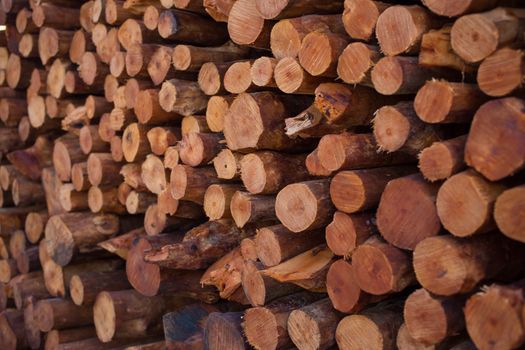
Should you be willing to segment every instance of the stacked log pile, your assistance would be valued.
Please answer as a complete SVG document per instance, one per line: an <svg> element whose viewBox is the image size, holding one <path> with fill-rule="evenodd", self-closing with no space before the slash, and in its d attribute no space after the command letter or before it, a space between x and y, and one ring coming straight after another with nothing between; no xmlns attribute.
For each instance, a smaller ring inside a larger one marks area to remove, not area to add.
<svg viewBox="0 0 525 350"><path fill-rule="evenodd" d="M0 39L0 349L291 349L515 349L525 346L525 106L522 84L525 74L525 10L518 0L427 0L406 2L363 0L0 0L0 20L7 26Z"/></svg>

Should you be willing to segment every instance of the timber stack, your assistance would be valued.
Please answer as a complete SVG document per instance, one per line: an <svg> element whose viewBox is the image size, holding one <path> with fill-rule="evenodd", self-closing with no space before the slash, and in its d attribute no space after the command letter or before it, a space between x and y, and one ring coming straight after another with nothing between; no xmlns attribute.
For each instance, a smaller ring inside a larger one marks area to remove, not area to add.
<svg viewBox="0 0 525 350"><path fill-rule="evenodd" d="M423 0L419 1L327 0L0 0L0 21L6 25L0 39L0 349L143 349L273 350L278 349L516 349L525 346L525 93L525 9L519 0Z"/></svg>

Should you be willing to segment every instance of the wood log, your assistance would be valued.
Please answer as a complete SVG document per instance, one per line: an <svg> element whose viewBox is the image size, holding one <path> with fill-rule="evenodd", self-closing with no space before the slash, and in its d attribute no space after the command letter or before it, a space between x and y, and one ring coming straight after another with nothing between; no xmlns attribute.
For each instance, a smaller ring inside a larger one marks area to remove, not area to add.
<svg viewBox="0 0 525 350"><path fill-rule="evenodd" d="M102 242L97 245L109 252L117 255L121 258L125 260L127 259L129 249L130 249L133 241L138 238L146 235L145 228L141 227Z"/></svg>
<svg viewBox="0 0 525 350"><path fill-rule="evenodd" d="M225 62L234 61L246 58L248 55L248 49L229 42L221 46L213 47L203 47L181 44L174 47L172 54L172 62L175 69L179 71L198 71L202 65L208 62Z"/></svg>
<svg viewBox="0 0 525 350"><path fill-rule="evenodd" d="M161 159L153 155L148 155L146 159L142 164L141 169L141 174L142 182L149 191L153 193L158 195L168 187L167 177L169 176L168 170L165 169L163 163Z"/></svg>
<svg viewBox="0 0 525 350"><path fill-rule="evenodd" d="M162 267L181 269L196 269L205 268L229 251L236 245L240 243L242 232L235 227L229 226L232 222L228 220L222 220L220 221L210 221L199 226L187 232L182 242L168 245L158 248L153 248L144 254L144 261L157 264Z"/></svg>
<svg viewBox="0 0 525 350"><path fill-rule="evenodd" d="M82 57L81 62L79 66L79 75L84 83L88 85L93 85L96 83L98 85L102 84L104 77L109 74L109 67L103 65L98 55L97 55L92 52L86 52Z"/></svg>
<svg viewBox="0 0 525 350"><path fill-rule="evenodd" d="M458 56L454 51L451 45L451 40L450 35L451 29L451 25L445 25L440 29L427 31L422 37L419 55L419 64L426 66L444 67L463 72L472 73L476 68L470 65Z"/></svg>
<svg viewBox="0 0 525 350"><path fill-rule="evenodd" d="M206 110L206 119L208 126L212 132L222 132L224 128L224 120L225 116L234 97L235 96L211 96L208 102Z"/></svg>
<svg viewBox="0 0 525 350"><path fill-rule="evenodd" d="M371 71L373 67L380 59L380 51L378 47L359 42L355 42L349 44L341 53L338 59L337 70L337 75L345 82L349 84L359 84L373 87L371 76ZM358 1L354 0L353 2L375 3L373 1L366 0L364 1Z"/></svg>
<svg viewBox="0 0 525 350"><path fill-rule="evenodd" d="M86 51L93 51L96 49L91 39L91 34L82 30L77 30L73 35L69 49L69 59L74 63L79 64L83 55Z"/></svg>
<svg viewBox="0 0 525 350"><path fill-rule="evenodd" d="M468 332L476 347L481 349L501 347L504 348L518 348L523 345L524 339L524 333L523 326L520 320L523 311L523 280L510 285L500 285L494 284L486 288L482 291L472 296L467 302L465 308L465 319ZM495 318L500 312L504 312L506 318Z"/></svg>
<svg viewBox="0 0 525 350"><path fill-rule="evenodd" d="M166 40L175 40L189 43L207 45L220 45L227 41L227 32L225 26L205 18L192 13L178 10L166 10L161 12L158 25L158 32L161 37Z"/></svg>
<svg viewBox="0 0 525 350"><path fill-rule="evenodd" d="M32 19L35 25L40 28L44 26L44 25L48 27L65 30L78 29L80 26L80 13L79 9L57 6L50 3L43 3L33 7Z"/></svg>
<svg viewBox="0 0 525 350"><path fill-rule="evenodd" d="M165 111L161 106L159 100L159 90L155 89L148 89L140 92L137 96L137 101L134 110L138 120L140 123L153 125L181 119L181 116L177 113Z"/></svg>
<svg viewBox="0 0 525 350"><path fill-rule="evenodd" d="M236 62L227 62L221 63L207 62L202 64L199 71L198 76L198 81L200 89L207 95L211 96L214 95L221 95L227 93L223 85L224 76L229 67Z"/></svg>
<svg viewBox="0 0 525 350"><path fill-rule="evenodd" d="M193 115L191 116L185 116L181 123L181 132L183 136L190 133L210 133L211 131L208 126L206 120L206 115Z"/></svg>
<svg viewBox="0 0 525 350"><path fill-rule="evenodd" d="M45 195L42 185L40 183L31 181L22 177L13 180L11 188L11 193L14 204L21 207L39 203L44 199Z"/></svg>
<svg viewBox="0 0 525 350"><path fill-rule="evenodd" d="M521 247L513 245L511 241L496 233L488 235L477 236L470 238L458 238L450 236L441 236L428 238L419 243L414 251L414 258L413 263L417 278L423 287L434 294L446 296L473 291L480 282L499 276L500 280L517 274L520 269L515 265L521 260L519 256ZM458 270L456 266L463 267Z"/></svg>
<svg viewBox="0 0 525 350"><path fill-rule="evenodd" d="M25 149L17 150L7 154L6 158L21 174L33 180L37 180L41 179L42 169L51 165L52 144L50 138L45 136L38 136L33 145Z"/></svg>
<svg viewBox="0 0 525 350"><path fill-rule="evenodd" d="M38 58L39 56L38 47L37 42L38 44L39 37L36 35L28 34L24 34L21 38L18 46L18 50L21 56L25 57L26 58Z"/></svg>
<svg viewBox="0 0 525 350"><path fill-rule="evenodd" d="M335 175L330 184L330 193L331 199L337 209L346 213L353 213L370 209L376 207L379 202L385 187L390 180L415 172L415 168L408 166L401 166L399 167L391 167L346 171L342 171Z"/></svg>
<svg viewBox="0 0 525 350"><path fill-rule="evenodd" d="M127 74L125 74L125 53L119 51L111 58L109 66L110 68L110 74L116 77L124 77L128 78Z"/></svg>
<svg viewBox="0 0 525 350"><path fill-rule="evenodd" d="M156 50L151 57L147 67L148 74L155 86L160 84L169 76L173 76L174 67L171 64L171 59L173 48L166 46L159 46Z"/></svg>
<svg viewBox="0 0 525 350"><path fill-rule="evenodd" d="M151 129L137 123L133 123L126 127L124 131L122 139L122 149L124 157L127 162L139 161L143 160L150 151L149 144L147 141L147 132Z"/></svg>
<svg viewBox="0 0 525 350"><path fill-rule="evenodd" d="M72 134L67 134L55 140L55 144L52 157L53 159L53 165L60 180L65 181L69 181L71 178L71 167L73 163L77 163L86 160L87 156L82 151L77 137Z"/></svg>
<svg viewBox="0 0 525 350"><path fill-rule="evenodd" d="M350 37L354 39L367 41L371 39L375 31L376 24L379 16L391 5L380 1L370 0L353 0L344 2L344 10L342 19L346 31Z"/></svg>
<svg viewBox="0 0 525 350"><path fill-rule="evenodd" d="M164 111L170 112L174 112L180 115L186 116L195 115L202 112L206 109L208 102L208 97L203 94L199 87L198 83L191 81L176 79L172 79L164 82L159 93L159 104Z"/></svg>
<svg viewBox="0 0 525 350"><path fill-rule="evenodd" d="M495 224L493 216L494 204L497 198L506 188L504 185L490 182L473 170L467 170L451 177L444 182L437 194L436 204L438 216L445 229L454 235L460 237L464 237L491 231L495 228ZM460 197L457 193L461 193Z"/></svg>
<svg viewBox="0 0 525 350"><path fill-rule="evenodd" d="M70 262L75 252L87 252L93 250L96 243L100 242L119 231L119 218L110 214L70 213L51 217L48 221L45 230L45 234L47 245L47 249L53 260L61 266L64 266Z"/></svg>
<svg viewBox="0 0 525 350"><path fill-rule="evenodd" d="M15 23L16 28L19 33L34 33L38 31L37 29L38 29L33 22L31 16L32 18L32 11L24 7L18 10L17 11Z"/></svg>
<svg viewBox="0 0 525 350"><path fill-rule="evenodd" d="M44 65L52 58L56 56L66 56L69 52L70 43L73 37L74 32L70 31L59 30L49 27L42 27L39 34L38 39L38 53L42 62Z"/></svg>
<svg viewBox="0 0 525 350"><path fill-rule="evenodd" d="M149 206L157 202L157 196L151 193L147 192L139 192L133 191L127 196L126 203L126 209L128 213L133 214L145 213Z"/></svg>
<svg viewBox="0 0 525 350"><path fill-rule="evenodd" d="M179 143L179 153L180 159L184 164L192 166L197 166L205 164L213 160L217 153L221 150L222 146L219 142L222 138L222 136L218 134L208 133L197 133L193 132L185 135L184 134L182 139Z"/></svg>
<svg viewBox="0 0 525 350"><path fill-rule="evenodd" d="M36 300L49 298L51 296L46 289L43 275L41 271L37 271L26 274L17 276L10 281L9 284L12 289L13 298L17 309L21 310L27 305L27 301L32 297L36 299Z"/></svg>
<svg viewBox="0 0 525 350"><path fill-rule="evenodd" d="M204 211L210 220L218 220L224 218L231 218L230 204L233 196L236 192L241 190L241 186L234 184L211 184L206 190L203 203Z"/></svg>
<svg viewBox="0 0 525 350"><path fill-rule="evenodd" d="M213 159L214 168L216 172L218 178L227 180L236 179L240 179L240 161L242 157L239 153L235 153L228 149L224 149Z"/></svg>
<svg viewBox="0 0 525 350"><path fill-rule="evenodd" d="M147 63L150 62L151 58L156 51L160 46L156 44L133 44L128 47L125 58L126 73L131 77L143 77L147 75Z"/></svg>
<svg viewBox="0 0 525 350"><path fill-rule="evenodd" d="M329 198L329 179L315 180L288 185L278 193L276 200L275 207L276 216L283 225L293 232L299 232L322 227L328 223L332 214L335 210Z"/></svg>
<svg viewBox="0 0 525 350"><path fill-rule="evenodd" d="M93 322L93 312L91 306L77 306L71 301L58 298L53 299L39 300L35 306L35 321L39 328L43 332L48 332L54 329L61 329L72 328L91 325Z"/></svg>
<svg viewBox="0 0 525 350"><path fill-rule="evenodd" d="M89 209L88 202L88 193L84 191L80 192L74 190L74 185L67 183L62 185L59 191L59 199L62 206L64 210L68 212L75 211L81 211Z"/></svg>
<svg viewBox="0 0 525 350"><path fill-rule="evenodd" d="M270 57L263 56L253 61L250 71L251 83L256 86L263 87L277 87L276 83L274 79L274 70L277 63L277 59Z"/></svg>
<svg viewBox="0 0 525 350"><path fill-rule="evenodd" d="M249 302L253 307L262 306L280 297L282 297L298 291L299 287L290 283L281 283L261 273L254 262L250 262L246 261L242 274L241 281L243 290Z"/></svg>
<svg viewBox="0 0 525 350"><path fill-rule="evenodd" d="M318 149L316 148L315 150L306 157L305 164L309 173L313 176L329 176L331 173L331 171L327 169L322 165L318 156Z"/></svg>
<svg viewBox="0 0 525 350"><path fill-rule="evenodd" d="M346 258L351 256L353 252L358 246L362 244L371 236L378 232L373 220L373 216L371 212L367 212L352 214L347 214L338 211L334 214L332 222L325 228L325 236L327 244L331 251L336 255L342 256Z"/></svg>
<svg viewBox="0 0 525 350"><path fill-rule="evenodd" d="M241 350L246 349L247 345L243 335L242 324L243 312L232 312L222 313L214 312L209 315L204 326L204 332L203 336L204 340L204 348L209 349L223 349Z"/></svg>
<svg viewBox="0 0 525 350"><path fill-rule="evenodd" d="M119 163L114 162L112 157L110 153L91 153L88 158L87 163L87 168L88 178L90 182L93 186L110 185L108 186L119 184L122 180L122 179L119 173L120 169Z"/></svg>
<svg viewBox="0 0 525 350"><path fill-rule="evenodd" d="M46 168L42 170L42 183L44 188L46 200L46 204L49 214L53 215L65 212L62 207L59 201L58 197L58 193L59 189L62 184L55 171L53 168Z"/></svg>
<svg viewBox="0 0 525 350"><path fill-rule="evenodd" d="M465 296L441 297L432 295L426 289L418 289L409 296L406 300L403 313L406 327L411 337L418 342L425 345L432 345L437 344L443 341L447 338L463 331L465 325L464 316L462 311L465 301Z"/></svg>
<svg viewBox="0 0 525 350"><path fill-rule="evenodd" d="M288 94L312 94L317 86L322 83L328 82L330 78L320 77L314 77L304 70L296 59L289 57L285 57L278 62L274 70L274 78L279 89Z"/></svg>
<svg viewBox="0 0 525 350"><path fill-rule="evenodd" d="M88 180L87 166L87 162L78 163L72 165L71 171L71 179L74 189L79 192L84 191L89 189L91 185Z"/></svg>
<svg viewBox="0 0 525 350"><path fill-rule="evenodd" d="M227 22L228 18L230 12L232 7L236 0L204 0L203 3L206 12L215 20L219 22Z"/></svg>
<svg viewBox="0 0 525 350"><path fill-rule="evenodd" d="M71 343L96 337L96 333L95 328L90 326L78 328L63 330L52 330L47 333L44 348L47 350L58 350Z"/></svg>
<svg viewBox="0 0 525 350"><path fill-rule="evenodd" d="M10 54L7 64L6 71L6 81L8 86L13 89L24 89L28 87L30 80L32 71L37 67L36 62L31 60L21 59L19 55L14 54Z"/></svg>
<svg viewBox="0 0 525 350"><path fill-rule="evenodd" d="M435 201L439 185L427 183L419 173L391 180L386 186L381 198L377 212L377 226L383 238L393 245L399 248L412 250L419 242L428 237L437 235L441 231L441 226L437 212ZM404 200L399 200L400 195Z"/></svg>
<svg viewBox="0 0 525 350"><path fill-rule="evenodd" d="M26 217L25 224L24 226L26 235L29 242L33 243L37 243L40 239L44 231L45 224L47 223L48 217L47 209L46 211L33 212L29 213Z"/></svg>
<svg viewBox="0 0 525 350"><path fill-rule="evenodd" d="M493 181L497 181L518 171L525 165L525 159L522 153L517 151L522 148L521 143L524 139L519 126L525 120L520 112L523 105L523 100L515 98L506 98L487 102L479 108L474 117L465 148L465 160L468 165L474 168L489 180ZM496 154L505 154L505 157L500 157ZM507 125L516 125L508 129Z"/></svg>
<svg viewBox="0 0 525 350"><path fill-rule="evenodd" d="M90 126L86 125L80 129L79 138L80 147L85 154L88 154L92 152L102 152L109 151L109 145L101 139L98 133L98 126L94 125Z"/></svg>
<svg viewBox="0 0 525 350"><path fill-rule="evenodd" d="M352 266L356 282L361 289L366 292L375 295L381 295L399 292L403 290L416 282L410 255L402 250L391 245L382 240L379 236L374 235L355 249L352 255ZM370 273L373 269L374 273Z"/></svg>
<svg viewBox="0 0 525 350"><path fill-rule="evenodd" d="M258 230L255 241L257 256L262 263L267 267L275 266L286 260L302 253L322 243L323 237L322 232L318 230L303 232L299 234L293 233L281 225L276 225L265 227Z"/></svg>
<svg viewBox="0 0 525 350"><path fill-rule="evenodd" d="M487 99L482 93L477 85L460 83L453 83L445 81L433 80L426 82L424 86L419 90L414 101L414 109L420 119L428 123L458 123L470 121L474 113Z"/></svg>
<svg viewBox="0 0 525 350"><path fill-rule="evenodd" d="M126 329L130 321L140 319L145 329L152 328L160 319L164 311L177 306L185 301L177 297L164 296L148 297L144 296L133 290L121 290L123 291L102 292L98 295L93 308L93 318L98 339L105 343L110 341L115 337L119 338L119 333Z"/></svg>
<svg viewBox="0 0 525 350"><path fill-rule="evenodd" d="M524 240L522 233L523 232L520 228L522 225L520 220L518 219L520 215L523 200L521 195L524 191L524 186L518 186L513 188L512 188L505 191L499 195L495 203L494 210L494 218L500 231L508 237L515 240L523 242Z"/></svg>
<svg viewBox="0 0 525 350"><path fill-rule="evenodd" d="M429 146L433 143L441 140L442 131L436 127L422 122L417 116L412 102L401 102L393 106L384 106L377 110L373 122L374 136L380 151L392 152L397 151L402 151L409 154L416 155L423 149Z"/></svg>
<svg viewBox="0 0 525 350"><path fill-rule="evenodd" d="M175 145L178 140L180 140L181 136L180 129L173 127L154 127L147 132L147 136L150 147L152 151L155 155L161 156L165 154L167 149Z"/></svg>
<svg viewBox="0 0 525 350"><path fill-rule="evenodd" d="M28 346L27 341L25 334L24 324L23 311L19 310L11 310L4 310L0 315L0 334L2 335L0 338L0 344L3 349L12 350L25 348Z"/></svg>
<svg viewBox="0 0 525 350"><path fill-rule="evenodd" d="M422 7L417 5L407 6L391 6L384 10L378 17L376 27L376 35L382 51L388 56L392 56L407 53L413 53L418 51L422 35L431 29L438 27L442 22Z"/></svg>
<svg viewBox="0 0 525 350"><path fill-rule="evenodd" d="M294 344L300 349L314 348L319 349L328 349L336 343L335 336L337 325L342 316L336 311L332 307L330 300L326 298L292 311L289 316L287 323L288 331L290 337Z"/></svg>
<svg viewBox="0 0 525 350"><path fill-rule="evenodd" d="M302 41L301 48L298 55L301 66L310 74L313 76L337 77L337 62L340 55L348 44L348 37L343 35L334 34L329 32L311 32L304 37Z"/></svg>
<svg viewBox="0 0 525 350"><path fill-rule="evenodd" d="M117 270L118 271L100 272L87 272L73 275L69 283L69 288L71 299L75 305L92 305L95 301L98 294L103 291L117 291L131 288L125 273Z"/></svg>
<svg viewBox="0 0 525 350"><path fill-rule="evenodd" d="M230 207L231 215L233 218L237 227L242 228L249 224L254 224L258 223L275 221L275 198L271 196L255 195L239 191L232 196Z"/></svg>
<svg viewBox="0 0 525 350"><path fill-rule="evenodd" d="M402 153L377 153L377 145L372 134L354 134L346 132L344 133L327 135L322 137L317 149L317 155L322 166L329 171L354 169L363 168L371 168L391 165L406 164L411 163L411 157Z"/></svg>
<svg viewBox="0 0 525 350"><path fill-rule="evenodd" d="M347 316L340 321L336 330L335 335L339 348L344 349L358 349L362 348L373 349L396 349L396 338L398 330L403 322L403 318L401 312L402 304L394 302L380 304L364 311L359 314Z"/></svg>
<svg viewBox="0 0 525 350"><path fill-rule="evenodd" d="M133 111L126 109L117 107L113 108L109 114L109 127L114 131L120 131L124 129L131 124L135 120L135 116ZM118 99L115 97L115 101ZM119 91L121 88L119 86Z"/></svg>
<svg viewBox="0 0 525 350"><path fill-rule="evenodd" d="M263 151L252 153L243 157L240 163L241 171L241 178L244 185L251 194L269 194L276 193L287 185L296 182L300 182L308 179L309 175L304 165L305 156L285 156L275 152ZM296 171L293 175L286 172L287 166L292 166Z"/></svg>
<svg viewBox="0 0 525 350"><path fill-rule="evenodd" d="M0 282L5 283L7 283L13 278L20 274L19 273L17 266L16 261L13 257L8 259L4 259L0 260Z"/></svg>
<svg viewBox="0 0 525 350"><path fill-rule="evenodd" d="M10 256L11 256L16 259L17 256L21 253L26 250L26 239L25 234L23 230L17 230L11 234L9 241L9 250Z"/></svg>
<svg viewBox="0 0 525 350"><path fill-rule="evenodd" d="M27 104L25 100L21 99L14 99L2 98L0 101L0 120L8 127L13 127L17 126L20 120L23 116L27 114Z"/></svg>
<svg viewBox="0 0 525 350"><path fill-rule="evenodd" d="M523 62L523 51L510 48L502 48L483 60L479 67L477 75L477 81L481 90L487 95L495 97L499 97L507 95L521 88L521 81L524 75L522 68Z"/></svg>
<svg viewBox="0 0 525 350"><path fill-rule="evenodd" d="M187 221L174 216L168 216L166 212L156 204L152 204L147 208L144 218L144 226L147 234L151 236L157 235L167 230L173 230L177 228L182 223Z"/></svg>
<svg viewBox="0 0 525 350"><path fill-rule="evenodd" d="M36 301L33 297L29 297L28 300L27 305L23 311L25 334L28 344L31 349L37 349L41 347L41 333L36 323L35 310L35 305Z"/></svg>
<svg viewBox="0 0 525 350"><path fill-rule="evenodd" d="M404 56L382 57L377 63L372 70L371 75L373 85L376 90L383 95L406 94L416 93L420 87L424 85L427 80L435 77L439 77L451 79L455 79L455 73L439 67L433 68L422 66L418 64L418 59L414 57Z"/></svg>
<svg viewBox="0 0 525 350"><path fill-rule="evenodd" d="M173 169L170 175L170 187L173 198L181 200L189 200L201 204L203 203L205 191L211 184L219 182L214 172L214 169L207 167L195 168L185 165L176 165Z"/></svg>
<svg viewBox="0 0 525 350"><path fill-rule="evenodd" d="M65 93L64 84L66 72L70 65L69 61L64 61L58 58L53 61L50 67L49 71L46 78L46 89L49 94L56 98L60 98Z"/></svg>
<svg viewBox="0 0 525 350"><path fill-rule="evenodd" d="M425 149L418 155L419 161L418 167L425 178L430 181L435 181L447 179L465 168L464 154L465 144L467 140L467 134L454 138L434 143Z"/></svg>
<svg viewBox="0 0 525 350"><path fill-rule="evenodd" d="M523 40L523 33L519 28L522 24L525 17L525 13L520 9L500 7L490 11L466 15L459 18L454 23L451 30L451 44L453 49L461 58L470 63L476 63L481 61L501 47L518 43ZM505 23L506 30L501 28L502 23ZM483 30L490 27L490 30Z"/></svg>
<svg viewBox="0 0 525 350"><path fill-rule="evenodd" d="M252 85L251 73L252 61L237 61L232 64L228 69L224 75L224 81L223 79L224 89L228 92L234 94L238 94L244 92L257 90L257 88Z"/></svg>
<svg viewBox="0 0 525 350"><path fill-rule="evenodd" d="M142 179L141 174L141 165L136 163L131 163L125 164L121 167L120 173L124 179L125 184L126 183L134 189L140 191L144 191L146 188L145 184Z"/></svg>
<svg viewBox="0 0 525 350"><path fill-rule="evenodd" d="M118 201L118 187L101 188L93 186L88 192L88 205L91 212L95 213L102 212L107 213L122 214L126 213L126 207Z"/></svg>
<svg viewBox="0 0 525 350"><path fill-rule="evenodd" d="M252 47L265 49L269 47L270 36L270 32L272 24L270 21L266 21L261 17L256 8L256 0L239 0L234 3L229 12L228 17L228 32L231 40L237 44L250 46Z"/></svg>
<svg viewBox="0 0 525 350"><path fill-rule="evenodd" d="M296 17L301 15L317 13L339 13L343 8L343 4L339 1L329 1L328 3L322 4L312 3L308 1L292 1L286 0L269 3L261 0L255 0L256 8L258 13L262 18L266 19L287 18Z"/></svg>
<svg viewBox="0 0 525 350"><path fill-rule="evenodd" d="M474 12L480 12L491 8L495 6L497 2L490 0L469 0L456 2L452 1L446 1L442 2L434 0L423 0L424 5L430 9L433 12L441 16L454 17L463 15Z"/></svg>
<svg viewBox="0 0 525 350"><path fill-rule="evenodd" d="M272 28L270 40L270 46L274 57L279 60L286 57L296 58L298 56L303 38L310 32L327 30L337 34L344 34L345 30L340 15L327 15L313 14L311 15L285 19L278 22Z"/></svg>

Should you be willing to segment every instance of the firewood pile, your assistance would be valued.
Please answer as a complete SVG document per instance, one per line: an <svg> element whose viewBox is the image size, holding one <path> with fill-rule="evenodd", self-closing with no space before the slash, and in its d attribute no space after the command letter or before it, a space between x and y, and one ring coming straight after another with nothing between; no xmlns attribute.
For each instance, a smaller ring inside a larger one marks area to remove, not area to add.
<svg viewBox="0 0 525 350"><path fill-rule="evenodd" d="M525 94L521 84L525 76L525 8L520 0L423 0L419 1L325 0L0 0L0 20L7 27L0 34L0 350L23 349L69 350L130 349L142 350L333 349L472 349L493 350L516 349L525 346Z"/></svg>

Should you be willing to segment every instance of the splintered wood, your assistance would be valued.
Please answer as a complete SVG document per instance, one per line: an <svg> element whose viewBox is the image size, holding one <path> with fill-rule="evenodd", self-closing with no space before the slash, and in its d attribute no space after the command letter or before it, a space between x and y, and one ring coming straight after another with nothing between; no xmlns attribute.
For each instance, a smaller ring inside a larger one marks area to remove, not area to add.
<svg viewBox="0 0 525 350"><path fill-rule="evenodd" d="M171 0L0 0L0 94L0 350L32 349L69 350L125 349L130 350L256 350L321 349L381 350L448 349L512 350L525 347L525 89L525 7L520 0Z"/></svg>

